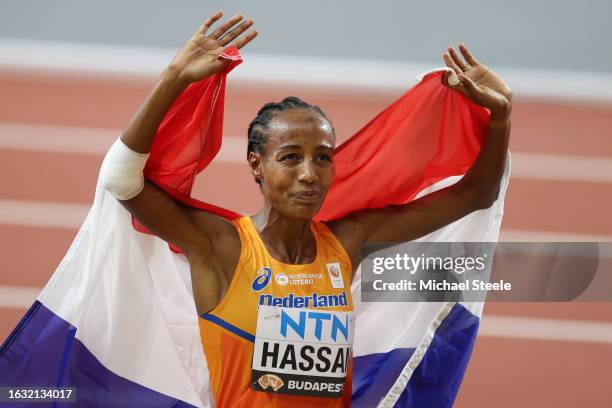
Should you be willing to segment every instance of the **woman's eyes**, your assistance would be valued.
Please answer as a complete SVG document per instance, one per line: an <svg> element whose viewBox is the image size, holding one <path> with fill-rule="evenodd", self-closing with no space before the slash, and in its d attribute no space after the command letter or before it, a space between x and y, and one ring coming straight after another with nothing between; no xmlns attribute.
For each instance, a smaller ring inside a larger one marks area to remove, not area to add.
<svg viewBox="0 0 612 408"><path fill-rule="evenodd" d="M288 154L281 157L281 161L287 161L287 160L291 161L295 161L300 160L300 156L298 154L293 153L289 154ZM316 156L316 160L320 160L332 162L332 158L330 155L326 154L320 154Z"/></svg>
<svg viewBox="0 0 612 408"><path fill-rule="evenodd" d="M281 161L290 160L298 160L299 158L297 154L291 153L293 154L288 154L281 157Z"/></svg>

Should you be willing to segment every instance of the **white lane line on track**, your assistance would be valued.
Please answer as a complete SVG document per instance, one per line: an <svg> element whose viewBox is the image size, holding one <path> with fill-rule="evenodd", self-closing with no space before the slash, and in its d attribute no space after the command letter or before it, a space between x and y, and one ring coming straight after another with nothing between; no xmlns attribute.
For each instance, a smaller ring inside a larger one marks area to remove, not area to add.
<svg viewBox="0 0 612 408"><path fill-rule="evenodd" d="M149 82L156 79L175 53L175 49L49 41L0 38L0 69L15 72L27 72L46 75L69 75L73 77L114 79L123 81L127 84ZM434 67L430 64L388 61L359 60L324 57L305 57L258 54L248 55L248 62L232 73L232 80L248 86L267 87L284 86L318 88L334 92L338 90L345 92L400 92L405 90L414 82L417 75ZM575 101L595 101L612 102L612 75L606 73L535 69L495 67L504 79L510 83L517 98L540 98Z"/></svg>
<svg viewBox="0 0 612 408"><path fill-rule="evenodd" d="M594 234L571 233L561 232L551 232L527 230L507 229L501 229L500 234L499 241L510 242L612 242L612 235Z"/></svg>
<svg viewBox="0 0 612 408"><path fill-rule="evenodd" d="M7 308L28 309L38 296L42 289L37 287L15 286L10 286L0 285L0 307Z"/></svg>
<svg viewBox="0 0 612 408"><path fill-rule="evenodd" d="M18 150L48 153L68 153L81 154L104 155L121 132L120 130L85 127L9 123L0 123L0 148Z"/></svg>
<svg viewBox="0 0 612 408"><path fill-rule="evenodd" d="M590 182L600 182L607 183L612 182L612 160L609 158L603 158L579 156L527 153L512 153L512 177L536 180L552 180L567 181Z"/></svg>
<svg viewBox="0 0 612 408"><path fill-rule="evenodd" d="M33 201L0 199L0 225L7 225L37 227L60 228L65 228L74 229L79 227L85 219L91 205Z"/></svg>
<svg viewBox="0 0 612 408"><path fill-rule="evenodd" d="M478 336L483 337L508 338L538 340L607 343L612 343L612 323L591 321L520 317L509 316L486 315L482 318ZM29 308L43 288L20 286L0 285L0 308L25 309Z"/></svg>
<svg viewBox="0 0 612 408"><path fill-rule="evenodd" d="M40 152L85 154L104 155L112 143L122 132L118 129L109 129L63 126L41 125L18 123L0 123L0 149L9 149ZM598 182L607 183L612 182L612 160L605 158L565 155L541 154L514 152L512 156L512 178L582 182ZM246 163L246 141L244 137L232 136L226 136L223 140L223 147L215 160L224 163Z"/></svg>
<svg viewBox="0 0 612 408"><path fill-rule="evenodd" d="M113 143L121 134L122 129L109 129L85 127L48 125L0 122L0 149L7 149L48 153L66 153L81 154L104 155ZM226 136L223 140L223 145L219 154L214 160L227 163L246 163L246 139L233 136Z"/></svg>
<svg viewBox="0 0 612 408"><path fill-rule="evenodd" d="M0 225L7 225L33 227L61 228L78 229L85 218L90 207L90 204L82 204L0 199ZM499 241L510 242L612 242L612 235L602 235L559 232L548 232L510 229L501 229Z"/></svg>
<svg viewBox="0 0 612 408"><path fill-rule="evenodd" d="M485 314L481 321L481 325L479 331L479 336L490 337L524 339L558 341L612 343L612 323L590 321L519 317L513 316L498 316Z"/></svg>

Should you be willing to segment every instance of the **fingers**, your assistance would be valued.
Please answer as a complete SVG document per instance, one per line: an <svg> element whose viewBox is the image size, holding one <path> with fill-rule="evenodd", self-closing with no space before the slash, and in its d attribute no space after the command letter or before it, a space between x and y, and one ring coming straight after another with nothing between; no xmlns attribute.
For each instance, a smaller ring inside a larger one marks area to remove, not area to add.
<svg viewBox="0 0 612 408"><path fill-rule="evenodd" d="M457 76L459 77L459 79L464 87L468 93L473 94L478 93L480 90L476 84L475 85L474 81L467 76L462 74L461 74Z"/></svg>
<svg viewBox="0 0 612 408"><path fill-rule="evenodd" d="M471 79L464 74L456 74L455 70L451 68L442 75L442 83L446 86L461 93L462 94L472 99L472 96L480 94L481 90Z"/></svg>
<svg viewBox="0 0 612 408"><path fill-rule="evenodd" d="M442 83L446 86L452 88L452 87L450 84L450 78L451 74L448 70L447 72L444 72L442 76Z"/></svg>
<svg viewBox="0 0 612 408"><path fill-rule="evenodd" d="M449 53L455 63L461 70L461 71L466 72L466 71L468 67L467 65L461 58L453 47L449 47L448 50Z"/></svg>
<svg viewBox="0 0 612 408"><path fill-rule="evenodd" d="M205 35L207 31L210 27L213 24L223 16L223 14L221 11L217 11L205 21L199 29L198 28L197 34L204 35Z"/></svg>
<svg viewBox="0 0 612 408"><path fill-rule="evenodd" d="M226 32L243 19L243 18L242 14L237 14L231 18L216 29L209 37L210 38L216 40L223 36Z"/></svg>
<svg viewBox="0 0 612 408"><path fill-rule="evenodd" d="M242 14L237 14L231 18L217 28L208 38L218 41L219 45L223 47L240 37L234 44L239 49L243 47L253 40L258 34L255 30L249 32L245 35L241 35L245 32L253 25L253 20L251 17L237 26L235 25L241 22L244 18ZM212 25L220 19L224 15L220 10L208 18L197 31L197 35L204 36Z"/></svg>
<svg viewBox="0 0 612 408"><path fill-rule="evenodd" d="M230 31L226 33L218 40L220 45L224 46L228 44L253 25L253 19L249 18L241 24Z"/></svg>
<svg viewBox="0 0 612 408"><path fill-rule="evenodd" d="M252 30L245 35L238 39L234 44L238 49L240 49L246 45L254 39L258 34L258 32L254 30Z"/></svg>
<svg viewBox="0 0 612 408"><path fill-rule="evenodd" d="M448 51L443 54L443 58L447 66L455 70L458 74L462 72L466 72L470 66L476 66L480 64L472 55L464 44L460 44L459 48L465 60L465 62L453 47L448 47Z"/></svg>
<svg viewBox="0 0 612 408"><path fill-rule="evenodd" d="M471 65L474 66L479 65L479 63L472 55L464 44L463 43L459 45L459 48L466 61Z"/></svg>
<svg viewBox="0 0 612 408"><path fill-rule="evenodd" d="M461 68L457 65L451 56L448 52L445 52L442 57L446 65L450 68L454 70L457 74L461 74L463 72Z"/></svg>

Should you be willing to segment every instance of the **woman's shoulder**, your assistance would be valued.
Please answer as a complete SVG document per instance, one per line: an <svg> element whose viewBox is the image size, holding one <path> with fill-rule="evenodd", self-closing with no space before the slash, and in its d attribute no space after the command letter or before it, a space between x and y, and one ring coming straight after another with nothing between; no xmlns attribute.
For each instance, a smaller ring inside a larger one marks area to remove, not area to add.
<svg viewBox="0 0 612 408"><path fill-rule="evenodd" d="M240 233L239 231L241 222L240 218L230 219L206 211L195 209L188 209L189 216L197 227L207 239L210 250L208 255L218 262L225 265L230 265L229 269L232 269L231 265L235 264L240 255L241 247Z"/></svg>
<svg viewBox="0 0 612 408"><path fill-rule="evenodd" d="M206 211L194 208L188 208L187 210L190 217L200 230L212 239L221 238L233 238L238 239L237 227L237 223L240 218L232 219L226 218L211 212Z"/></svg>
<svg viewBox="0 0 612 408"><path fill-rule="evenodd" d="M320 222L324 225L338 238L350 241L359 241L361 233L361 229L358 223L348 218L343 218L335 220L322 222Z"/></svg>
<svg viewBox="0 0 612 408"><path fill-rule="evenodd" d="M240 259L242 247L237 225L235 221L202 210L188 209L189 215L208 243L201 245L203 249L189 255L194 296L199 314L205 313L216 307L229 287Z"/></svg>
<svg viewBox="0 0 612 408"><path fill-rule="evenodd" d="M363 241L362 234L359 225L349 219L339 219L331 221L323 222L321 223L326 226L340 243L343 247L351 259L352 265L357 265L361 255L361 249Z"/></svg>

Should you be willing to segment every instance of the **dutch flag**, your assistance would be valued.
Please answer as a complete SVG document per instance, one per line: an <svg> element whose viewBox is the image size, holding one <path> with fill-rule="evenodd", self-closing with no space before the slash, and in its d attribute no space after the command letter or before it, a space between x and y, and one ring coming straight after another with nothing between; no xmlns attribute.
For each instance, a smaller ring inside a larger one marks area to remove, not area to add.
<svg viewBox="0 0 612 408"><path fill-rule="evenodd" d="M140 233L143 229L99 183L93 204L71 247L37 300L0 349L0 386L76 386L77 404L66 402L65 406L110 407L214 407L209 387L207 366L201 346L187 260L154 235ZM411 89L337 149L335 155L336 177L317 219L329 220L360 209L407 203L414 198L456 182L474 161L485 135L488 113L461 95L441 85L440 72L429 72ZM361 301L359 271L351 288L356 308L352 398L354 407L451 407L470 357L482 311L483 303L455 302L429 303L367 303ZM231 218L238 214L190 198L194 177L210 163L220 148L226 72L192 85L175 103L160 128L144 174L179 201ZM471 214L419 240L430 242L474 241L497 242L510 167L508 159L499 197L492 207ZM230 49L225 57L233 60L228 71L241 61L237 51Z"/></svg>

